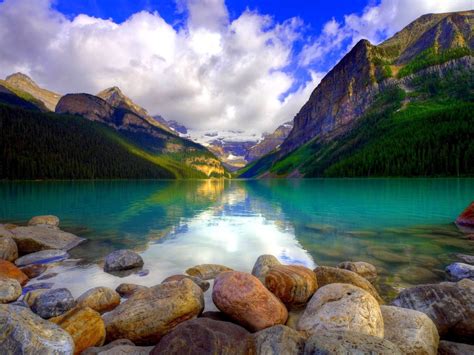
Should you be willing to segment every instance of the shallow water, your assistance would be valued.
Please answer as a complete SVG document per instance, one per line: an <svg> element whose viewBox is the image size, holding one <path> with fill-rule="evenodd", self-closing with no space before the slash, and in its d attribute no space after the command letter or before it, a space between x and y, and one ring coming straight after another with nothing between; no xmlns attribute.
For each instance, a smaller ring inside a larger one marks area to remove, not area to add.
<svg viewBox="0 0 474 355"><path fill-rule="evenodd" d="M69 253L77 260L56 266L46 272L59 272L47 281L70 289L75 296L92 287L100 285L114 287L123 281L153 286L169 275L183 272L186 268L203 263L220 263L239 270L250 271L256 258L262 254L273 254L285 263L295 263L313 267L317 265L335 265L346 260L368 261L378 267L380 275L376 285L388 299L400 288L413 284L444 280L444 267L455 260L454 253L474 254L474 241L470 241L451 222L474 198L474 179L316 179L312 180L218 181L120 181L78 182L0 182L0 222L25 223L34 215L53 214L60 217L62 228L89 240ZM120 278L103 273L100 264L107 253L120 248L134 249L142 255L149 273L146 277L135 274Z"/></svg>

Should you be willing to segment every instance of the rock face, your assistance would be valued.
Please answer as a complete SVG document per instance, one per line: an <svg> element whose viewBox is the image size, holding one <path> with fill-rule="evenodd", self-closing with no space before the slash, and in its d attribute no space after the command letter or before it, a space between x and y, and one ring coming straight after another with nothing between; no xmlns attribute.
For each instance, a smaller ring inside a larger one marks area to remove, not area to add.
<svg viewBox="0 0 474 355"><path fill-rule="evenodd" d="M253 331L257 331L278 324L283 324L287 321L288 314L287 310L278 298L265 288L263 284L255 277L247 273L231 271L221 273L216 277L213 289L212 296L213 302L219 309L241 325Z"/></svg>
<svg viewBox="0 0 474 355"><path fill-rule="evenodd" d="M472 227L474 228L474 200L458 217L456 220L456 224L461 226Z"/></svg>
<svg viewBox="0 0 474 355"><path fill-rule="evenodd" d="M305 267L296 265L278 265L270 268L265 277L265 286L282 301L286 305L290 307L299 307L305 304L314 293L318 287L316 277L313 271Z"/></svg>
<svg viewBox="0 0 474 355"><path fill-rule="evenodd" d="M11 236L6 235L7 233L5 233L3 237L1 231L0 234L0 259L5 260L12 262L16 260L18 257L18 249L16 244ZM6 232L11 235L11 233L5 230L5 232ZM1 226L0 226L1 229L3 227Z"/></svg>
<svg viewBox="0 0 474 355"><path fill-rule="evenodd" d="M73 353L74 349L74 344L72 339L68 333L53 323L44 320L33 313L27 308L18 306L8 305L0 305L0 349L7 354L44 354L69 355Z"/></svg>
<svg viewBox="0 0 474 355"><path fill-rule="evenodd" d="M122 283L117 287L115 291L122 297L124 298L128 298L132 296L135 292L148 289L148 287L147 286L132 284L126 283Z"/></svg>
<svg viewBox="0 0 474 355"><path fill-rule="evenodd" d="M404 354L423 355L436 355L438 347L439 339L437 328L431 319L423 313L418 311L391 306L381 306L381 309L384 322L384 338L397 345Z"/></svg>
<svg viewBox="0 0 474 355"><path fill-rule="evenodd" d="M16 301L20 296L22 292L22 290L21 286L17 280L13 279L0 278L0 304L4 303L8 303Z"/></svg>
<svg viewBox="0 0 474 355"><path fill-rule="evenodd" d="M202 311L204 307L204 303L203 292L195 283L188 279L184 279L180 281L161 284L138 292L121 304L111 312L104 315L104 320L106 324L107 340L110 341L123 338L128 339L139 345L151 345L155 344L168 332L181 322L197 317Z"/></svg>
<svg viewBox="0 0 474 355"><path fill-rule="evenodd" d="M175 275L168 277L164 280L161 282L164 283L172 281L179 281L185 278L189 279L198 285L203 291L204 292L208 290L210 286L210 283L197 277L186 275Z"/></svg>
<svg viewBox="0 0 474 355"><path fill-rule="evenodd" d="M104 271L109 272L128 270L136 268L142 267L144 263L140 255L130 250L118 250L113 252L106 256L105 260Z"/></svg>
<svg viewBox="0 0 474 355"><path fill-rule="evenodd" d="M355 262L347 261L342 263L341 263L337 266L338 268L348 270L356 273L361 276L370 281L374 281L377 277L377 271L375 266L369 263L365 262Z"/></svg>
<svg viewBox="0 0 474 355"><path fill-rule="evenodd" d="M474 336L474 308L474 281L466 279L455 283L448 282L437 284L422 285L403 290L393 302L395 306L417 310L424 313L433 320L438 330L440 336L444 339L456 339L462 342L464 340L472 340Z"/></svg>
<svg viewBox="0 0 474 355"><path fill-rule="evenodd" d="M233 270L225 266L216 264L202 264L193 267L186 270L186 274L196 277L197 277L203 280L208 280L216 278L216 276L222 272L227 271L231 271Z"/></svg>
<svg viewBox="0 0 474 355"><path fill-rule="evenodd" d="M343 269L333 268L334 267L319 266L313 271L315 272L319 287L334 283L344 283L351 284L358 287L363 289L371 294L379 303L383 303L383 301L374 287L368 280L351 271Z"/></svg>
<svg viewBox="0 0 474 355"><path fill-rule="evenodd" d="M112 289L105 287L97 287L87 291L80 296L77 300L77 305L80 307L89 307L93 310L102 313L110 311L117 307L120 303L120 296L117 292Z"/></svg>
<svg viewBox="0 0 474 355"><path fill-rule="evenodd" d="M47 265L39 264L31 264L20 269L29 279L37 277L43 273L48 269Z"/></svg>
<svg viewBox="0 0 474 355"><path fill-rule="evenodd" d="M270 268L271 267L281 265L279 261L275 256L271 255L260 255L257 259L253 267L252 271L252 275L253 275L259 279L264 285L265 283L265 279L266 275Z"/></svg>
<svg viewBox="0 0 474 355"><path fill-rule="evenodd" d="M8 261L0 259L0 277L16 279L22 286L26 284L28 280L28 277L16 266L12 263Z"/></svg>
<svg viewBox="0 0 474 355"><path fill-rule="evenodd" d="M304 350L306 337L305 337L299 332L286 326L280 325L275 325L277 326L270 327L253 334L253 337L255 344L257 354L274 355L284 354L287 355L297 355L302 354Z"/></svg>
<svg viewBox="0 0 474 355"><path fill-rule="evenodd" d="M28 223L29 226L43 225L44 226L58 227L59 225L59 219L57 216L51 215L46 215L42 216L36 216L31 219Z"/></svg>
<svg viewBox="0 0 474 355"><path fill-rule="evenodd" d="M15 264L20 267L32 264L45 264L65 259L69 257L69 255L66 251L62 250L56 250L52 249L50 250L44 250L26 255L21 257L15 261Z"/></svg>
<svg viewBox="0 0 474 355"><path fill-rule="evenodd" d="M69 250L82 243L85 239L77 237L73 234L62 231L58 229L55 229L43 226L30 226L26 227L17 227L11 230L14 239L18 247L20 253L27 254L43 250L54 249Z"/></svg>
<svg viewBox="0 0 474 355"><path fill-rule="evenodd" d="M465 344L461 343L457 343L443 340L439 343L438 351L438 355L457 355L474 354L474 345Z"/></svg>
<svg viewBox="0 0 474 355"><path fill-rule="evenodd" d="M50 321L58 325L68 333L71 335L75 345L74 352L75 354L79 354L88 347L104 345L105 337L105 325L99 313L88 307L77 307L58 317L51 318Z"/></svg>
<svg viewBox="0 0 474 355"><path fill-rule="evenodd" d="M384 334L384 324L379 304L371 294L361 288L348 284L333 283L320 288L318 290L311 299L297 324L297 329L307 331L312 334L316 334L320 331L351 331L375 336L383 338Z"/></svg>
<svg viewBox="0 0 474 355"><path fill-rule="evenodd" d="M163 337L150 354L240 354L244 355L253 353L253 344L249 332L243 328L233 323L219 321L206 318L199 318L182 323L169 333Z"/></svg>
<svg viewBox="0 0 474 355"><path fill-rule="evenodd" d="M247 153L245 157L246 162L249 163L265 155L273 150L283 143L283 142L289 134L293 127L293 122L289 121L279 126L273 133L269 134L264 134L263 139L256 144L249 148Z"/></svg>
<svg viewBox="0 0 474 355"><path fill-rule="evenodd" d="M329 354L340 355L355 354L401 355L403 354L397 346L386 339L359 333L346 331L347 332L334 332L322 331L310 337L306 342L304 352L305 355L321 354L322 355Z"/></svg>
<svg viewBox="0 0 474 355"><path fill-rule="evenodd" d="M75 300L71 294L68 289L63 288L58 289L52 289L40 294L34 301L31 307L32 311L37 314L41 317L46 319L58 316L73 308L76 304Z"/></svg>
<svg viewBox="0 0 474 355"><path fill-rule="evenodd" d="M449 280L454 281L459 281L463 279L467 279L474 280L474 265L471 265L463 263L456 262L446 267L446 273Z"/></svg>

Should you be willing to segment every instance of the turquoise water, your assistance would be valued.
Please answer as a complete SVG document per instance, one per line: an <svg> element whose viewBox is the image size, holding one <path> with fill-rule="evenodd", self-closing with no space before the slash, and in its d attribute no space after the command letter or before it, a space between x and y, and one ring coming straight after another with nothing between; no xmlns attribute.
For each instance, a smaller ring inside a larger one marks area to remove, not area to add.
<svg viewBox="0 0 474 355"><path fill-rule="evenodd" d="M0 182L0 222L25 223L34 215L53 214L60 217L62 228L89 239L70 253L76 261L52 268L60 274L47 281L69 288L76 295L89 288L100 285L113 287L124 281L148 285L156 284L169 275L182 272L187 268L199 263L220 263L239 270L250 271L257 256L266 253L274 254L285 263L297 263L312 267L317 264L334 265L346 260L362 260L375 264L380 272L378 287L388 297L398 289L411 284L443 280L445 266L455 260L454 252L474 254L474 241L470 241L452 223L456 217L474 198L474 179L318 179L312 180L218 181L111 181L89 182ZM148 276L134 274L121 278L102 273L100 264L107 253L119 248L132 248L143 256Z"/></svg>

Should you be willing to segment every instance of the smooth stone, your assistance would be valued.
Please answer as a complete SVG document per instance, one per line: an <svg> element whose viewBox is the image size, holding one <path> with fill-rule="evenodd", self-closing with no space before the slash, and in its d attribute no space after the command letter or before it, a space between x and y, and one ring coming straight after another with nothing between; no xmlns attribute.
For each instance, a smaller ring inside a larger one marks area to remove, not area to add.
<svg viewBox="0 0 474 355"><path fill-rule="evenodd" d="M327 331L321 331L309 338L305 344L304 355L360 355L366 354L377 355L401 355L403 354L397 346L388 340L379 337L348 331L333 332Z"/></svg>
<svg viewBox="0 0 474 355"><path fill-rule="evenodd" d="M47 289L35 289L37 290L33 290L26 293L23 299L28 306L31 307L37 298L42 294L47 291L49 290Z"/></svg>
<svg viewBox="0 0 474 355"><path fill-rule="evenodd" d="M25 294L31 291L37 290L40 289L51 289L54 285L54 283L50 282L39 282L41 283L30 284L27 286L23 288L23 294Z"/></svg>
<svg viewBox="0 0 474 355"><path fill-rule="evenodd" d="M203 312L199 317L213 319L211 320L216 320L226 322L232 322L232 318L231 320L225 313L218 311L205 311L207 312Z"/></svg>
<svg viewBox="0 0 474 355"><path fill-rule="evenodd" d="M3 236L0 235L0 259L5 260L12 262L16 260L18 257L18 249L16 244L12 237L7 235Z"/></svg>
<svg viewBox="0 0 474 355"><path fill-rule="evenodd" d="M253 334L253 338L255 343L256 354L260 355L278 355L282 354L289 355L297 355L302 354L304 350L306 337L302 333L283 325L276 325Z"/></svg>
<svg viewBox="0 0 474 355"><path fill-rule="evenodd" d="M38 281L47 280L55 277L59 274L57 273L49 273L47 274L46 274L42 276L37 278Z"/></svg>
<svg viewBox="0 0 474 355"><path fill-rule="evenodd" d="M72 295L68 289L64 288L60 288L58 289L52 289L40 294L34 301L31 307L32 311L37 314L41 317L46 319L54 317L61 315L74 307L75 307L76 303Z"/></svg>
<svg viewBox="0 0 474 355"><path fill-rule="evenodd" d="M0 304L8 303L16 301L20 297L22 293L22 289L20 284L16 279L4 278L0 278Z"/></svg>
<svg viewBox="0 0 474 355"><path fill-rule="evenodd" d="M451 340L466 341L474 339L474 281L465 279L456 283L450 282L445 282L438 284L430 284L417 286L403 290L396 298L392 304L398 307L413 309L425 313L435 324L441 338Z"/></svg>
<svg viewBox="0 0 474 355"><path fill-rule="evenodd" d="M288 313L288 317L287 321L285 325L291 328L296 330L297 328L297 324L300 318L303 314L304 313L304 309L298 309L294 310L290 310Z"/></svg>
<svg viewBox="0 0 474 355"><path fill-rule="evenodd" d="M474 200L458 217L455 222L457 225L469 227L474 227Z"/></svg>
<svg viewBox="0 0 474 355"><path fill-rule="evenodd" d="M30 311L30 309L24 307L9 305L0 305L0 348L4 354L42 354L69 355L73 353L74 349L74 344L70 335L54 323L44 320Z"/></svg>
<svg viewBox="0 0 474 355"><path fill-rule="evenodd" d="M106 336L105 329L105 325L99 313L88 307L76 307L62 315L57 317L51 318L50 321L58 325L71 335L75 345L74 352L75 354L79 354L88 347L99 346L103 345Z"/></svg>
<svg viewBox="0 0 474 355"><path fill-rule="evenodd" d="M341 263L337 266L338 268L348 270L356 273L361 276L370 281L374 281L377 277L377 270L375 266L369 263L360 261L353 262L351 261L347 261Z"/></svg>
<svg viewBox="0 0 474 355"><path fill-rule="evenodd" d="M149 288L146 286L141 285L126 283L121 283L115 290L120 296L124 298L128 298L132 296L135 292L143 290L147 290Z"/></svg>
<svg viewBox="0 0 474 355"><path fill-rule="evenodd" d="M233 271L227 271L219 274L216 278L213 288L212 297L213 301L217 308L226 314L236 322L253 331L257 331L278 324L283 324L287 321L288 314L287 310L283 303L274 295L254 276L248 273Z"/></svg>
<svg viewBox="0 0 474 355"><path fill-rule="evenodd" d="M42 215L40 216L36 216L30 219L28 223L28 226L34 226L41 225L54 227L58 227L60 222L58 217L53 215Z"/></svg>
<svg viewBox="0 0 474 355"><path fill-rule="evenodd" d="M172 281L179 281L185 278L189 279L198 285L203 291L204 292L208 290L210 286L210 283L197 277L186 275L174 275L168 277L161 282L164 283Z"/></svg>
<svg viewBox="0 0 474 355"><path fill-rule="evenodd" d="M144 264L143 260L140 255L130 250L123 249L121 250L117 250L113 252L106 256L105 260L104 271L109 272L129 270L142 267Z"/></svg>
<svg viewBox="0 0 474 355"><path fill-rule="evenodd" d="M265 279L266 275L270 268L271 267L281 265L279 261L275 256L271 255L260 255L257 259L254 265L251 273L256 277L264 284L265 284Z"/></svg>
<svg viewBox="0 0 474 355"><path fill-rule="evenodd" d="M126 345L130 346L134 346L134 343L127 339L118 339L111 342L106 345L98 347L90 347L83 351L81 355L96 355L100 354L100 353L111 349L117 346Z"/></svg>
<svg viewBox="0 0 474 355"><path fill-rule="evenodd" d="M143 277L147 276L149 274L149 270L147 269L143 269L145 270L141 270L136 273L138 276Z"/></svg>
<svg viewBox="0 0 474 355"><path fill-rule="evenodd" d="M15 264L20 267L32 264L45 264L65 259L69 257L69 255L66 251L60 250L50 249L52 250L44 250L26 255L19 258L15 261Z"/></svg>
<svg viewBox="0 0 474 355"><path fill-rule="evenodd" d="M139 347L134 345L130 340L126 339L118 339L104 346L100 347L91 347L82 352L82 355L119 355L148 355L154 347Z"/></svg>
<svg viewBox="0 0 474 355"><path fill-rule="evenodd" d="M382 299L375 288L368 280L354 272L348 270L331 267L323 266L319 266L313 271L315 272L319 288L320 287L335 283L341 283L350 284L358 287L368 292L380 303L384 303Z"/></svg>
<svg viewBox="0 0 474 355"><path fill-rule="evenodd" d="M456 262L446 267L445 272L446 270L447 278L451 281L459 281L463 279L467 279L474 280L474 265L468 265L470 264Z"/></svg>
<svg viewBox="0 0 474 355"><path fill-rule="evenodd" d="M14 239L18 247L19 252L23 254L33 253L38 251L54 249L69 250L75 247L86 240L70 233L65 232L58 229L54 229L42 226L29 226L27 227L18 227L11 230Z"/></svg>
<svg viewBox="0 0 474 355"><path fill-rule="evenodd" d="M39 276L47 270L48 266L43 264L34 264L23 267L19 269L26 274L30 279L35 278Z"/></svg>
<svg viewBox="0 0 474 355"><path fill-rule="evenodd" d="M441 340L439 344L438 351L438 355L461 355L474 354L474 345L465 344L463 343L459 343L443 340Z"/></svg>
<svg viewBox="0 0 474 355"><path fill-rule="evenodd" d="M169 333L164 336L154 348L151 353L152 355L165 354L236 354L245 355L254 353L253 348L254 346L249 332L242 327L232 323L219 321L206 318L198 318L180 324Z"/></svg>
<svg viewBox="0 0 474 355"><path fill-rule="evenodd" d="M432 320L425 314L418 311L391 306L381 306L381 308L384 324L384 339L388 340L397 345L404 354L421 355L436 355L439 342L439 335L436 327Z"/></svg>
<svg viewBox="0 0 474 355"><path fill-rule="evenodd" d="M9 261L0 259L0 277L5 278L7 278L16 279L22 286L26 284L29 280L26 274L21 271L17 266L10 262Z"/></svg>
<svg viewBox="0 0 474 355"><path fill-rule="evenodd" d="M8 237L13 238L13 234L11 233L11 229L9 225L4 224L0 224L0 238L3 237ZM16 227L15 225L14 227Z"/></svg>
<svg viewBox="0 0 474 355"><path fill-rule="evenodd" d="M110 288L106 287L97 287L89 290L84 293L78 297L77 302L78 307L89 307L95 311L100 313L104 313L112 310L117 307L120 303L120 295L114 290Z"/></svg>
<svg viewBox="0 0 474 355"><path fill-rule="evenodd" d="M160 340L162 336L168 332L180 323L198 316L204 308L204 296L202 291L195 283L188 279L184 279L180 281L170 282L154 286L136 293L112 311L103 316L106 325L107 341L110 341L123 338L129 339L138 345L154 345Z"/></svg>
<svg viewBox="0 0 474 355"><path fill-rule="evenodd" d="M454 256L463 262L469 264L474 265L474 255L470 255L458 253Z"/></svg>
<svg viewBox="0 0 474 355"><path fill-rule="evenodd" d="M318 286L315 273L310 269L303 266L295 265L277 265L269 268L265 278L265 286L284 303L287 307L300 307L307 303L316 290Z"/></svg>
<svg viewBox="0 0 474 355"><path fill-rule="evenodd" d="M222 272L227 271L231 271L233 270L223 265L215 264L200 264L202 265L197 265L193 267L186 270L185 273L191 276L197 277L203 280L207 280L214 279Z"/></svg>
<svg viewBox="0 0 474 355"><path fill-rule="evenodd" d="M297 329L301 331L306 331L312 334L315 334L320 331L351 331L383 338L384 334L384 325L381 311L378 302L369 292L350 284L333 283L319 288L311 299L297 324Z"/></svg>

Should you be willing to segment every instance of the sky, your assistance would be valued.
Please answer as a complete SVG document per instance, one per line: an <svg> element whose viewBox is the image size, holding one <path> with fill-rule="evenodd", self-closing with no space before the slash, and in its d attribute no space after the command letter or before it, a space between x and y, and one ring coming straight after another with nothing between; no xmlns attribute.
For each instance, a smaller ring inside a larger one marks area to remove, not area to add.
<svg viewBox="0 0 474 355"><path fill-rule="evenodd" d="M274 130L280 124L292 120L322 78L353 45L363 38L378 44L423 14L473 9L473 0L324 0L250 0L244 1L228 0L0 0L0 78L19 71L29 75L40 85L60 93L86 92L94 94L108 87L116 86L152 114L181 122L194 131L205 132L238 131L245 135L257 135Z"/></svg>

